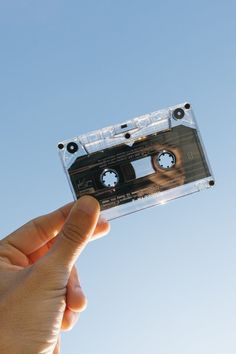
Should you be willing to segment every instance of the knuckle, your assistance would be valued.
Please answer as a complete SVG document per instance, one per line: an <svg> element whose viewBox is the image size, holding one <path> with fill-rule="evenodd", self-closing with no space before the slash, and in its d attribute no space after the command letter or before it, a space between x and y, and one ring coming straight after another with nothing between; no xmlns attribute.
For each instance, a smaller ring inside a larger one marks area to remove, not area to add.
<svg viewBox="0 0 236 354"><path fill-rule="evenodd" d="M35 279L40 279L45 280L50 278L54 278L57 274L59 272L59 268L55 266L54 262L50 262L50 258L48 259L43 259L43 258L39 260L31 266L32 268L31 273L32 271L32 278Z"/></svg>
<svg viewBox="0 0 236 354"><path fill-rule="evenodd" d="M65 239L74 246L83 245L85 242L87 238L87 234L82 229L79 225L76 225L71 223L67 223L64 227L61 232L62 233L62 237Z"/></svg>
<svg viewBox="0 0 236 354"><path fill-rule="evenodd" d="M67 276L65 271L62 267L58 266L57 265L56 267L54 262L49 260L50 261L44 262L38 262L34 264L32 270L32 274L29 279L31 285L32 283L34 287L36 286L38 290L42 289L46 289L49 290L52 288L59 291L61 296L61 292L64 294L66 290L66 282Z"/></svg>
<svg viewBox="0 0 236 354"><path fill-rule="evenodd" d="M46 261L45 263L43 258L42 258L40 259L31 266L33 270L34 273L41 273L46 271L47 266L46 265Z"/></svg>
<svg viewBox="0 0 236 354"><path fill-rule="evenodd" d="M39 260L31 266L31 277L34 279L43 278L44 280L48 273L48 268L45 263Z"/></svg>

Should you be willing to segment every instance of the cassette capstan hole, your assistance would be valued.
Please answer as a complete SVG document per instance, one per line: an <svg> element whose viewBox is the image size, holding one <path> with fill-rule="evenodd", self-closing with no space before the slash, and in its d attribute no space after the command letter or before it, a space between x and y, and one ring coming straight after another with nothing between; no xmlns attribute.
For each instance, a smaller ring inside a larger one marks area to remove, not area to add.
<svg viewBox="0 0 236 354"><path fill-rule="evenodd" d="M71 142L67 144L67 150L68 152L73 154L74 153L78 150L78 146L75 142Z"/></svg>
<svg viewBox="0 0 236 354"><path fill-rule="evenodd" d="M163 169L168 169L172 168L175 164L176 163L176 159L174 154L168 151L162 151L162 152L158 154L157 159L158 165Z"/></svg>
<svg viewBox="0 0 236 354"><path fill-rule="evenodd" d="M114 187L118 184L119 180L119 176L116 170L112 169L106 169L101 173L100 178L100 180L102 184L106 187Z"/></svg>

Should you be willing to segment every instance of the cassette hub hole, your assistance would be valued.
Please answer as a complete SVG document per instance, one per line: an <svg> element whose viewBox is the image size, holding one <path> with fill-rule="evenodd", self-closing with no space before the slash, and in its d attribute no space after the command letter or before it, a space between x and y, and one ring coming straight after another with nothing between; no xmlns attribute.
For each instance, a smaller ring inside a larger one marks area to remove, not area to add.
<svg viewBox="0 0 236 354"><path fill-rule="evenodd" d="M163 169L169 169L173 167L175 165L176 159L174 154L170 152L166 151L162 151L158 156L157 159L159 166Z"/></svg>
<svg viewBox="0 0 236 354"><path fill-rule="evenodd" d="M105 169L101 174L100 179L102 184L106 187L114 187L118 184L119 180L119 176L117 172L113 169Z"/></svg>

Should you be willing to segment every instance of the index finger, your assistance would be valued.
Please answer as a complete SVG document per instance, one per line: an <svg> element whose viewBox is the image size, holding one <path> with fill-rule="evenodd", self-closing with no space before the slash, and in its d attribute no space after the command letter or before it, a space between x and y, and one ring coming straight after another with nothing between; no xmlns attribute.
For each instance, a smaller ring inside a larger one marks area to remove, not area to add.
<svg viewBox="0 0 236 354"><path fill-rule="evenodd" d="M36 218L30 221L9 235L2 240L2 244L8 244L12 246L24 254L28 255L34 252L44 245L50 240L56 236L60 231L66 220L74 203L72 202L50 213Z"/></svg>

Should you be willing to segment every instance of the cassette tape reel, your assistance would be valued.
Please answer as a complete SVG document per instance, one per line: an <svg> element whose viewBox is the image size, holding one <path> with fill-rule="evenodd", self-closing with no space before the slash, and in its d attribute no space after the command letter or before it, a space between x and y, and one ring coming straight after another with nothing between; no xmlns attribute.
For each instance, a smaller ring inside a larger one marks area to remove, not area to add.
<svg viewBox="0 0 236 354"><path fill-rule="evenodd" d="M165 203L170 200L214 186L214 179L194 116L192 108L189 102L134 118L124 123L118 124L85 134L59 143L58 147L60 155L74 198L77 199L84 195L91 195L99 200L103 216L109 220L152 206Z"/></svg>

